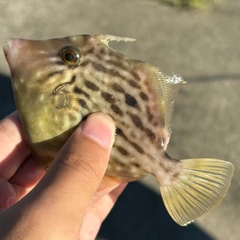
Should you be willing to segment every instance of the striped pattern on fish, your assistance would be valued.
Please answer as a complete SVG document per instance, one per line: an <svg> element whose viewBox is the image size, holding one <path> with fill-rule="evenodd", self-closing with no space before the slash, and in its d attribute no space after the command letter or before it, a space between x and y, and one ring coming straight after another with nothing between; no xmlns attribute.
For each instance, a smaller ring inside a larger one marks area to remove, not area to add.
<svg viewBox="0 0 240 240"><path fill-rule="evenodd" d="M108 35L80 35L65 38L40 41L14 39L9 41L9 46L4 48L5 54L11 70L12 80L16 104L20 115L26 139L35 157L44 168L48 168L58 152L79 123L91 113L100 111L109 114L114 120L117 127L115 140L106 174L124 181L132 181L143 177L149 173L154 174L160 185L160 190L166 207L173 219L180 225L185 225L201 215L219 203L225 195L230 184L233 171L233 165L222 160L212 159L199 159L177 160L168 156L166 151L170 136L170 124L172 116L174 102L177 92L184 81L181 77L171 72L167 73L149 64L128 58L108 46L108 41L133 41L133 39L117 37Z"/></svg>

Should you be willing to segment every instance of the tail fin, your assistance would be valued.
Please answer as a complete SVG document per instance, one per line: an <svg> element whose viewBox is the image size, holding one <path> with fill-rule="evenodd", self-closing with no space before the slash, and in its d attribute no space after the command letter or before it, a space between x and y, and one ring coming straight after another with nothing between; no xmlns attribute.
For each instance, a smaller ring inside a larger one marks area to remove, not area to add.
<svg viewBox="0 0 240 240"><path fill-rule="evenodd" d="M181 173L177 179L169 186L160 186L161 194L165 205L170 215L179 225L184 226L201 216L220 203L226 194L230 184L234 168L231 163L222 160L202 158L198 159L192 159L180 160L183 168Z"/></svg>

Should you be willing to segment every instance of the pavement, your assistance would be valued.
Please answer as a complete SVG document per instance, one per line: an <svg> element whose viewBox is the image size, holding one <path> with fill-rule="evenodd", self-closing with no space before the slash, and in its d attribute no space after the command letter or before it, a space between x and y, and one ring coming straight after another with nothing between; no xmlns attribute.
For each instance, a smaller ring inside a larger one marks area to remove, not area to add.
<svg viewBox="0 0 240 240"><path fill-rule="evenodd" d="M100 0L67 0L61 2L57 0L47 1L38 0L34 1L28 0L16 2L5 0L0 0L0 24L0 46L6 45L9 38L16 37L32 39L45 39L85 33L93 34L102 33L137 38L137 43L114 43L112 46L129 57L145 61L157 66L173 70L184 77L187 82L180 90L176 101L172 127L173 131L168 149L169 155L179 159L198 157L210 157L228 160L235 165L235 171L231 186L227 195L220 205L187 227L180 227L175 224L168 215L163 205L159 192L158 186L152 177L130 184L121 196L113 210L103 224L97 239L112 240L157 240L161 239L176 240L240 240L240 145L240 111L239 107L240 99L240 69L239 65L240 57L240 0L225 0L210 11L204 12L181 10L165 5L160 4L154 0ZM15 110L8 67L2 52L0 52L0 119Z"/></svg>

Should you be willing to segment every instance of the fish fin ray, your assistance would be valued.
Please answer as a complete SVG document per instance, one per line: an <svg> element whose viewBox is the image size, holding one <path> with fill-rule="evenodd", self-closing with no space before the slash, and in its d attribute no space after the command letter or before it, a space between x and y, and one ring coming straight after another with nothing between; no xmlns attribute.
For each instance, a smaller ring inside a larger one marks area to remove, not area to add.
<svg viewBox="0 0 240 240"><path fill-rule="evenodd" d="M159 95L159 99L162 99L163 104L163 108L162 110L164 113L164 124L167 129L168 129L170 135L170 128L174 107L174 101L176 97L178 91L182 84L186 83L186 82L182 77L178 75L173 72L169 71L162 72L159 68L154 68L157 77L160 84L159 85L160 90Z"/></svg>
<svg viewBox="0 0 240 240"><path fill-rule="evenodd" d="M127 176L109 176L111 175L107 176L110 177L122 183L129 182L131 182L139 180L145 177L147 175L142 175L133 177Z"/></svg>
<svg viewBox="0 0 240 240"><path fill-rule="evenodd" d="M234 168L231 163L222 160L214 159L201 158L197 159L191 159L181 160L182 166L182 171L176 180L171 185L165 186L160 186L160 189L164 204L173 220L182 226L185 226L204 214L219 204L226 194L229 188Z"/></svg>
<svg viewBox="0 0 240 240"><path fill-rule="evenodd" d="M133 38L123 37L116 36L110 35L100 34L98 35L94 35L94 37L95 37L99 40L104 44L107 46L109 45L107 44L111 41L115 41L119 42L121 41L128 42L132 42L137 40Z"/></svg>
<svg viewBox="0 0 240 240"><path fill-rule="evenodd" d="M130 182L139 180L145 177L147 174L146 172L142 172L135 175L134 175L127 170L121 170L119 171L115 170L117 171L111 170L112 171L107 170L105 174L107 176L118 179L121 182Z"/></svg>

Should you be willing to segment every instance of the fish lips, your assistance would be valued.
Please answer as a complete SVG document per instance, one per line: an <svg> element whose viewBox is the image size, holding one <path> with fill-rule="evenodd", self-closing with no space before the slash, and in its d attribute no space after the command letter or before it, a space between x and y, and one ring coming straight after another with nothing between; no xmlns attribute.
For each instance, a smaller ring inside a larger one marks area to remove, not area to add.
<svg viewBox="0 0 240 240"><path fill-rule="evenodd" d="M10 52L10 48L7 44L7 46L4 46L3 49L4 54L6 59L9 65L9 58Z"/></svg>
<svg viewBox="0 0 240 240"><path fill-rule="evenodd" d="M27 41L23 39L19 38L13 38L8 40L8 45L3 47L3 49L5 56L8 62L15 58L19 55L21 49L22 49L27 46Z"/></svg>
<svg viewBox="0 0 240 240"><path fill-rule="evenodd" d="M18 61L19 55L20 57L22 53L23 55L22 48L26 45L26 41L24 39L16 38L12 38L14 39L9 39L8 44L9 45L4 46L3 49L4 54L9 66L11 73L13 73L13 70L17 68Z"/></svg>

